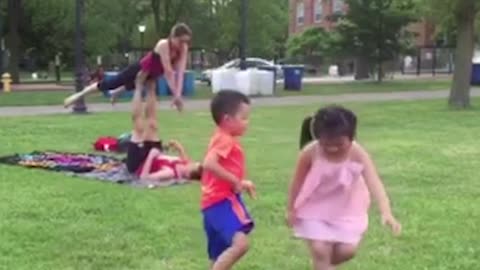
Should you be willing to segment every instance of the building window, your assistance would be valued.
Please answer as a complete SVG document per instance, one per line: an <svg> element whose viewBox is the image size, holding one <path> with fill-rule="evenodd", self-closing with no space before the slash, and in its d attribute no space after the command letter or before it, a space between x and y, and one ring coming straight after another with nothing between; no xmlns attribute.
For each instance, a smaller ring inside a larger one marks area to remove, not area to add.
<svg viewBox="0 0 480 270"><path fill-rule="evenodd" d="M323 5L322 0L315 0L314 13L314 18L315 22L320 22L322 20L323 10Z"/></svg>
<svg viewBox="0 0 480 270"><path fill-rule="evenodd" d="M304 23L304 15L305 9L303 1L302 1L298 3L297 4L296 16L297 24L299 25L303 25Z"/></svg>
<svg viewBox="0 0 480 270"><path fill-rule="evenodd" d="M341 14L343 13L344 5L344 0L333 0L333 13L336 14Z"/></svg>

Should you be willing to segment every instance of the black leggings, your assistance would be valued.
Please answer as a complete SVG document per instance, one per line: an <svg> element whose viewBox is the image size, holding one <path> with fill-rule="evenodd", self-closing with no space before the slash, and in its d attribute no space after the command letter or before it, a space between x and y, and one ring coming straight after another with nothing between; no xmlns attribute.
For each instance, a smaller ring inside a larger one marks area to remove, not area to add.
<svg viewBox="0 0 480 270"><path fill-rule="evenodd" d="M117 88L123 86L128 90L133 90L135 87L135 80L138 73L141 69L140 63L136 63L128 66L115 76L106 80L104 79L98 83L98 87L102 92L106 92Z"/></svg>

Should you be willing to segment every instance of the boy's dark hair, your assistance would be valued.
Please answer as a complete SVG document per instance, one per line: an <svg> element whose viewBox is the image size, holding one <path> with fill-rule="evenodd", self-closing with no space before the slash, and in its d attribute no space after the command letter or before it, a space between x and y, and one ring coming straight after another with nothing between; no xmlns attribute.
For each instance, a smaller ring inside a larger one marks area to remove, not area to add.
<svg viewBox="0 0 480 270"><path fill-rule="evenodd" d="M237 91L229 90L222 90L216 94L211 101L210 108L213 120L218 126L225 115L234 116L238 111L239 107L242 103L246 104L250 104L250 99L245 95Z"/></svg>
<svg viewBox="0 0 480 270"><path fill-rule="evenodd" d="M318 110L315 115L305 118L301 127L300 144L300 148L302 148L313 139L319 139L323 137L332 138L342 136L347 136L350 140L354 139L356 135L357 119L356 115L351 111L341 106L333 105L328 106Z"/></svg>
<svg viewBox="0 0 480 270"><path fill-rule="evenodd" d="M174 37L180 37L185 35L190 36L192 36L192 32L190 28L187 24L183 23L178 23L174 25L171 30L171 36Z"/></svg>

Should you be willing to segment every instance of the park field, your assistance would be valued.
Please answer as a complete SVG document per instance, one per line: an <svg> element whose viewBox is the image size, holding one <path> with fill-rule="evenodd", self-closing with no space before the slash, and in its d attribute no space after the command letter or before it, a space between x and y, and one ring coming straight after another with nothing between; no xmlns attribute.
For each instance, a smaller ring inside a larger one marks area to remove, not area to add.
<svg viewBox="0 0 480 270"><path fill-rule="evenodd" d="M0 268L20 270L88 269L117 270L128 269L203 270L208 268L199 204L200 189L198 184L150 190L74 178L58 173L0 165ZM445 100L415 102L357 103L345 104L359 115L358 140L371 152L391 197L394 211L403 225L404 231L401 237L395 238L380 225L376 207L372 207L370 227L356 258L341 269L352 270L469 270L480 269L480 235L478 231L480 196L480 184L477 170L480 166L479 110L461 111L448 111ZM251 236L251 251L235 269L241 270L268 269L289 270L310 269L308 252L302 242L293 238L284 222L284 213L288 186L297 154L299 126L304 116L315 110L315 106L254 108L248 133L242 140L247 154L249 177L257 184L258 200L245 200L256 222L256 228ZM79 152L90 152L93 140L102 135L118 135L130 129L129 113L103 113L82 116L78 115L0 118L0 155L28 152L35 150L53 150ZM183 142L194 158L201 158L213 128L209 113L204 110L179 114L163 111L159 114L161 135L164 139L175 138Z"/></svg>
<svg viewBox="0 0 480 270"><path fill-rule="evenodd" d="M278 84L276 89L276 95L281 96L316 95L334 95L354 93L384 93L414 91L447 90L452 82L444 78L436 79L400 80L390 80L380 84L373 82L350 82L314 84L310 83L304 84L302 91L287 91L283 90L283 84ZM63 104L64 98L71 94L73 91L57 90L51 90L45 89L26 91L15 91L8 93L0 93L0 107L5 106L26 106L49 105L58 105ZM188 98L199 99L209 99L212 95L211 88L203 84L196 85L195 94ZM110 101L99 93L86 98L88 103L107 103ZM120 99L119 102L127 102L131 99Z"/></svg>

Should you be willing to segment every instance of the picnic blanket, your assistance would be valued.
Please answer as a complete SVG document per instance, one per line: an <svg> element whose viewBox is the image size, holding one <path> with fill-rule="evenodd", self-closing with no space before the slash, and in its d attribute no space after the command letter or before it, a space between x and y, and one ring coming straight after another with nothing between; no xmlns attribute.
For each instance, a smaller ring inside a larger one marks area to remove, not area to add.
<svg viewBox="0 0 480 270"><path fill-rule="evenodd" d="M5 164L37 169L42 169L52 171L61 172L66 174L83 178L121 184L127 184L132 186L153 188L169 186L188 183L189 181L185 180L179 181L173 181L151 182L138 179L135 175L130 174L127 170L124 164L123 159L115 156L86 153L72 153L52 151L36 151L26 154L17 154L0 157L0 164Z"/></svg>

